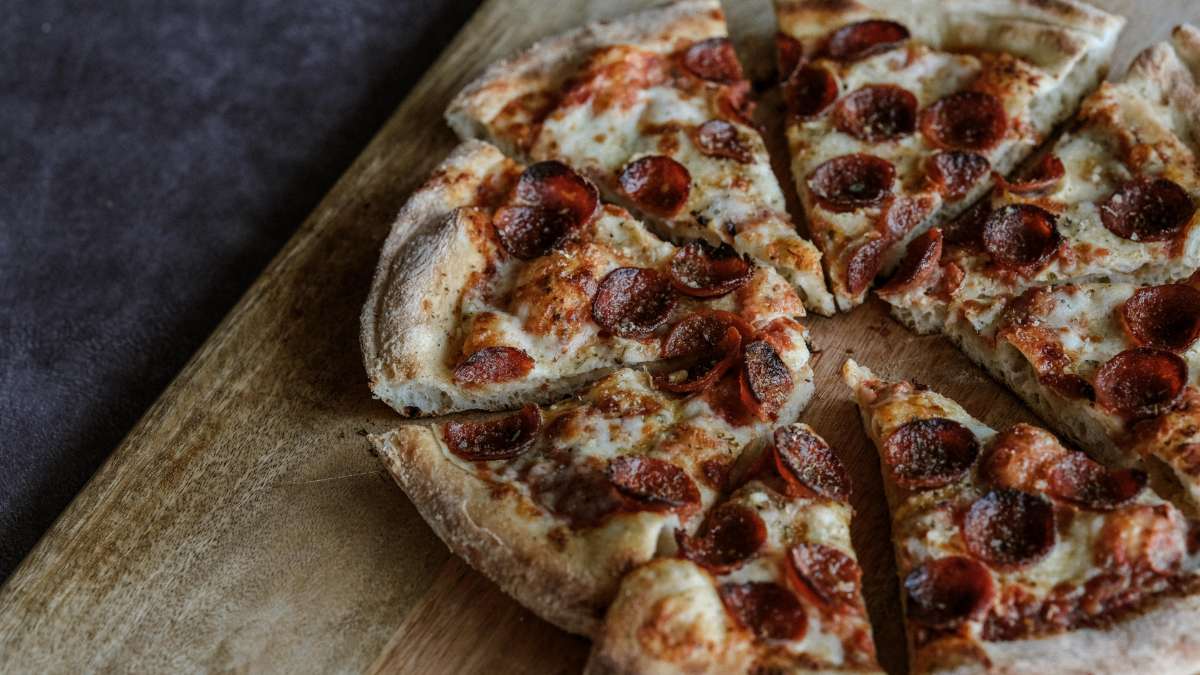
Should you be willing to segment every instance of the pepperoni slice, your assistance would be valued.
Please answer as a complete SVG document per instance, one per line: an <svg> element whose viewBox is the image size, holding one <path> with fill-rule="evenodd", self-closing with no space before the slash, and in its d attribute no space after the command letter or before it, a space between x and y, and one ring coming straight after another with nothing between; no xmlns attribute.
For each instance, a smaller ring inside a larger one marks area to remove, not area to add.
<svg viewBox="0 0 1200 675"><path fill-rule="evenodd" d="M982 246L982 235L983 227L993 212L986 196L944 226L944 235L947 243L971 248L978 248Z"/></svg>
<svg viewBox="0 0 1200 675"><path fill-rule="evenodd" d="M885 441L883 449L883 459L888 466L897 485L906 489L927 489L945 486L964 476L979 453L979 443L973 432L958 422L944 418L928 418L909 421L892 432Z"/></svg>
<svg viewBox="0 0 1200 675"><path fill-rule="evenodd" d="M843 61L854 61L895 48L909 38L910 34L907 28L899 23L883 20L867 20L844 26L834 31L829 37L826 43L825 52L832 59Z"/></svg>
<svg viewBox="0 0 1200 675"><path fill-rule="evenodd" d="M1138 347L1120 352L1103 365L1097 372L1094 384L1097 402L1103 409L1132 421L1155 417L1168 409L1180 396L1187 381L1188 367L1185 361L1175 353L1147 347Z"/></svg>
<svg viewBox="0 0 1200 675"><path fill-rule="evenodd" d="M818 543L802 543L791 547L788 552L789 571L794 574L799 583L795 584L800 591L828 610L840 607L858 608L862 571L855 560L838 549Z"/></svg>
<svg viewBox="0 0 1200 675"><path fill-rule="evenodd" d="M1000 99L989 93L973 91L962 91L944 97L922 111L920 125L923 134L930 143L939 148L954 150L983 151L991 149L1003 138L1008 126L1006 114Z"/></svg>
<svg viewBox="0 0 1200 675"><path fill-rule="evenodd" d="M511 254L522 259L535 258L558 246L572 235L577 228L588 221L598 206L598 194L595 187L564 164L556 161L543 161L529 166L519 178L515 194L515 203L502 207L495 212L493 223L502 246Z"/></svg>
<svg viewBox="0 0 1200 675"><path fill-rule="evenodd" d="M1047 492L1053 496L1090 510L1109 511L1129 503L1140 494L1147 482L1147 474L1137 469L1108 469L1077 451L1068 455L1055 465L1049 476Z"/></svg>
<svg viewBox="0 0 1200 675"><path fill-rule="evenodd" d="M859 246L850 257L847 263L846 272L846 283L847 289L851 294L856 295L866 290L878 274L882 266L882 260L883 254L891 242L884 238L875 238Z"/></svg>
<svg viewBox="0 0 1200 675"><path fill-rule="evenodd" d="M453 371L453 379L457 382L465 384L476 384L506 382L523 377L534 367L534 360L525 352L518 348L503 346L483 348L474 352L461 362Z"/></svg>
<svg viewBox="0 0 1200 675"><path fill-rule="evenodd" d="M883 296L901 294L923 286L931 280L938 267L942 252L942 232L934 227L912 240L907 249L906 254L892 278L876 291Z"/></svg>
<svg viewBox="0 0 1200 675"><path fill-rule="evenodd" d="M666 374L655 377L655 385L664 390L675 392L697 391L711 386L738 361L743 335L752 333L752 329L737 315L722 311L692 313L676 323L664 338L660 354L666 359L686 359L686 363ZM678 377L677 373L683 373L683 378Z"/></svg>
<svg viewBox="0 0 1200 675"><path fill-rule="evenodd" d="M989 570L981 562L961 556L950 556L929 561L911 571L905 579L906 607L909 619L936 629L952 629L967 621L981 618L990 607L995 597L995 583Z"/></svg>
<svg viewBox="0 0 1200 675"><path fill-rule="evenodd" d="M756 106L750 95L751 91L750 82L742 80L722 87L717 94L717 107L721 115L737 120L747 126L754 126L755 122L753 117Z"/></svg>
<svg viewBox="0 0 1200 675"><path fill-rule="evenodd" d="M640 158L626 165L619 176L620 187L638 207L654 215L665 217L672 217L686 204L690 191L691 176L686 167L670 157L655 155Z"/></svg>
<svg viewBox="0 0 1200 675"><path fill-rule="evenodd" d="M1011 489L1001 488L992 490L975 501L965 515L961 527L967 549L973 555L1000 568L1013 569L1029 565L1043 558L1054 546L1056 539L1053 505L1042 496Z"/></svg>
<svg viewBox="0 0 1200 675"><path fill-rule="evenodd" d="M741 396L746 405L760 420L767 421L772 420L786 402L793 387L793 383L790 370L770 342L760 339L748 343L744 349L744 367L741 377Z"/></svg>
<svg viewBox="0 0 1200 675"><path fill-rule="evenodd" d="M1063 162L1056 155L1050 154L1043 157L1038 164L1034 166L1028 176L1016 182L1010 182L997 174L996 181L1001 189L1013 194L1030 195L1043 194L1054 189L1065 175L1065 168Z"/></svg>
<svg viewBox="0 0 1200 675"><path fill-rule="evenodd" d="M934 184L947 200L956 201L966 196L971 190L990 170L991 166L987 158L977 153L964 151L950 150L937 152L929 159L928 175Z"/></svg>
<svg viewBox="0 0 1200 675"><path fill-rule="evenodd" d="M600 283L592 302L592 315L597 324L613 335L629 338L647 337L667 320L677 301L671 282L665 275L650 269L630 267L622 267L609 272Z"/></svg>
<svg viewBox="0 0 1200 675"><path fill-rule="evenodd" d="M1196 208L1189 194L1181 187L1172 181L1162 178L1152 179L1143 177L1134 179L1121 186L1100 208L1101 220L1105 227L1118 236L1135 241L1148 242L1169 240L1179 234L1192 218Z"/></svg>
<svg viewBox="0 0 1200 675"><path fill-rule="evenodd" d="M731 83L743 78L742 70L732 43L727 37L713 37L694 43L686 51L683 58L684 66L695 75L703 79L721 83Z"/></svg>
<svg viewBox="0 0 1200 675"><path fill-rule="evenodd" d="M839 501L848 501L851 490L850 479L842 462L823 439L799 425L790 425L776 430L773 435L775 460L777 469L790 486L799 486L804 493L811 493Z"/></svg>
<svg viewBox="0 0 1200 675"><path fill-rule="evenodd" d="M542 422L540 409L534 405L526 405L518 412L507 416L476 422L449 422L444 426L443 437L451 452L462 459L473 462L511 459L528 450L533 444Z"/></svg>
<svg viewBox="0 0 1200 675"><path fill-rule="evenodd" d="M598 192L594 185L563 163L555 160L537 162L527 167L520 177L516 189L517 203L541 207L553 212L567 212L574 221L584 221L592 215L598 205Z"/></svg>
<svg viewBox="0 0 1200 675"><path fill-rule="evenodd" d="M710 120L701 125L696 131L695 138L696 145L705 155L731 159L740 163L749 163L752 159L751 150L743 143L736 126L724 120Z"/></svg>
<svg viewBox="0 0 1200 675"><path fill-rule="evenodd" d="M803 46L799 41L781 32L777 32L775 38L778 59L779 77L780 81L786 81L803 59Z"/></svg>
<svg viewBox="0 0 1200 675"><path fill-rule="evenodd" d="M641 503L651 510L667 510L686 511L698 507L700 500L699 490L689 476L677 465L655 458L632 455L616 457L608 463L607 478L622 494Z"/></svg>
<svg viewBox="0 0 1200 675"><path fill-rule="evenodd" d="M842 212L878 205L891 194L895 173L894 165L880 157L861 153L856 153L833 158L819 165L810 176L808 182L810 189L823 206L833 211Z"/></svg>
<svg viewBox="0 0 1200 675"><path fill-rule="evenodd" d="M735 503L725 503L712 511L705 520L696 536L692 537L678 530L676 536L681 555L685 558L719 574L731 571L756 554L765 541L767 536L766 525L755 510Z"/></svg>
<svg viewBox="0 0 1200 675"><path fill-rule="evenodd" d="M893 85L867 85L858 89L841 99L833 111L833 122L837 129L858 139L869 142L881 142L895 139L912 133L915 128L918 104L915 96L904 88Z"/></svg>
<svg viewBox="0 0 1200 675"><path fill-rule="evenodd" d="M825 68L811 65L806 65L793 70L783 85L783 95L787 109L791 115L803 119L815 117L827 108L837 99L839 88L834 76Z"/></svg>
<svg viewBox="0 0 1200 675"><path fill-rule="evenodd" d="M1136 345L1178 352L1186 351L1200 336L1200 290L1186 284L1167 284L1137 289L1124 304L1121 315L1126 332Z"/></svg>
<svg viewBox="0 0 1200 675"><path fill-rule="evenodd" d="M720 586L719 593L727 609L740 625L752 631L760 640L798 640L806 633L807 617L803 607L793 592L774 582L749 582L745 583L727 583Z"/></svg>
<svg viewBox="0 0 1200 675"><path fill-rule="evenodd" d="M702 241L697 240L688 243L678 249L671 259L670 268L671 279L676 289L684 295L706 298L722 296L740 287L749 281L754 273L754 268L748 259L738 255L734 249L726 244L714 248Z"/></svg>
<svg viewBox="0 0 1200 675"><path fill-rule="evenodd" d="M1031 204L1009 204L992 212L984 223L981 234L983 247L996 263L1009 268L1036 270L1046 263L1057 251L1061 242L1054 215L1042 208Z"/></svg>

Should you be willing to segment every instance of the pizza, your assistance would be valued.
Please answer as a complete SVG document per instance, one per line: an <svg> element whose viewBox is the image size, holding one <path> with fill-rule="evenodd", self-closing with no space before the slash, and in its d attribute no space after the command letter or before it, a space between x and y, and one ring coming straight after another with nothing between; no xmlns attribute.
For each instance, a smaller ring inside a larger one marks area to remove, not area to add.
<svg viewBox="0 0 1200 675"><path fill-rule="evenodd" d="M877 274L893 269L908 241L956 215L979 198L993 182L992 174L1006 175L1046 138L1055 125L1067 118L1104 72L1124 20L1069 0L951 0L916 3L893 0L864 0L831 3L824 0L776 0L780 70L788 113L787 133L792 171L812 236L824 255L832 290L842 310L860 304Z"/></svg>
<svg viewBox="0 0 1200 675"><path fill-rule="evenodd" d="M1192 673L1200 657L1200 637L1195 630L1200 601L1200 567L1195 533L1178 509L1146 488L1146 474L1135 469L1110 469L1063 445L1049 431L1022 423L998 432L970 415L954 401L913 383L884 381L849 360L842 371L857 400L866 431L878 450L893 523L892 528L913 672L1096 673Z"/></svg>
<svg viewBox="0 0 1200 675"><path fill-rule="evenodd" d="M494 64L455 98L445 116L461 137L485 139L524 161L560 160L576 168L600 188L605 197L634 211L675 241L701 239L713 246L727 245L776 270L794 285L808 309L826 315L835 311L815 246L796 232L760 133L754 126L750 88L727 32L724 16L717 0L686 0L609 22L599 22L538 43L512 58Z"/></svg>

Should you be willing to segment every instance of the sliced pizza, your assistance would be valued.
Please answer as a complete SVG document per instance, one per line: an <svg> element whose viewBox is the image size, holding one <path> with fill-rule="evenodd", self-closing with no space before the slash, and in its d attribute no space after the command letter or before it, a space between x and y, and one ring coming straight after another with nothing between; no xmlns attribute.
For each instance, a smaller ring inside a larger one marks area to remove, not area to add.
<svg viewBox="0 0 1200 675"><path fill-rule="evenodd" d="M785 209L783 194L761 137L750 118L749 86L728 36L724 16L717 0L687 0L608 22L598 22L537 43L519 55L493 65L454 99L445 116L461 137L486 139L523 161L562 160L596 183L606 197L658 225L660 232L675 240L701 239L713 246L727 245L776 270L795 286L808 309L827 315L835 310L814 245L799 235Z"/></svg>
<svg viewBox="0 0 1200 675"><path fill-rule="evenodd" d="M1142 51L1121 83L1107 83L1084 101L1078 117L1064 136L1021 178L1000 181L992 194L941 231L915 239L894 278L879 291L899 319L921 332L937 332L955 306L1000 296L1014 296L1027 287L1056 283L1116 280L1147 284L1176 280L1189 276L1200 264L1200 229L1196 212L1200 194L1200 31L1188 25L1176 27L1170 40Z"/></svg>
<svg viewBox="0 0 1200 675"><path fill-rule="evenodd" d="M849 480L843 465L827 444L805 424L777 428L771 446L761 455L763 471L709 511L695 534L678 534L678 553L649 562L626 575L598 634L585 672L590 675L743 674L757 673L878 672L870 626L861 594L861 572L850 542Z"/></svg>
<svg viewBox="0 0 1200 675"><path fill-rule="evenodd" d="M545 161L523 168L486 143L471 140L459 147L406 203L385 243L370 295L363 310L361 343L373 393L407 417L476 409L498 410L554 401L617 367L651 362L671 369L658 383L666 391L694 391L712 385L743 353L763 350L757 336L779 325L790 326L805 311L792 286L771 268L758 265L725 246L713 247L698 240L677 247L656 237L620 207L600 203L594 185L558 161Z"/></svg>
<svg viewBox="0 0 1200 675"><path fill-rule="evenodd" d="M788 319L770 324L735 349L728 368L700 391L676 393L663 386L675 373L652 375L643 369L621 368L573 397L543 409L533 405L495 417L410 424L371 439L391 473L435 532L457 553L531 610L568 631L593 635L625 572L657 555L679 527L691 534L718 496L733 465L746 448L760 444L777 422L792 422L812 395L812 373L804 328Z"/></svg>
<svg viewBox="0 0 1200 675"><path fill-rule="evenodd" d="M787 133L793 174L811 234L824 255L830 283L840 309L859 305L877 274L893 269L908 241L962 211L992 185L993 172L1006 175L1044 141L1055 125L1067 118L1104 73L1124 20L1072 0L849 0L777 0L780 70L788 113Z"/></svg>
<svg viewBox="0 0 1200 675"><path fill-rule="evenodd" d="M1195 629L1200 612L1200 561L1194 529L1178 510L1146 488L1146 475L1135 469L1110 469L1063 445L1048 431L1021 423L999 433L968 414L958 403L916 384L883 381L850 360L842 371L858 402L865 429L879 451L901 584L913 672L1094 673L1193 673L1200 669L1200 636Z"/></svg>

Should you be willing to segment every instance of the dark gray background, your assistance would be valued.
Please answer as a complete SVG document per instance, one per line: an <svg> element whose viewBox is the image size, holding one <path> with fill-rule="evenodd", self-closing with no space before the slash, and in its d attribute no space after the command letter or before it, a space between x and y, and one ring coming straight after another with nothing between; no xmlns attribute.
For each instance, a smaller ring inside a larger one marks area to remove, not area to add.
<svg viewBox="0 0 1200 675"><path fill-rule="evenodd" d="M336 2L284 0L44 1L0 3L0 580L8 575L340 175L478 4L478 0L347 0Z"/></svg>

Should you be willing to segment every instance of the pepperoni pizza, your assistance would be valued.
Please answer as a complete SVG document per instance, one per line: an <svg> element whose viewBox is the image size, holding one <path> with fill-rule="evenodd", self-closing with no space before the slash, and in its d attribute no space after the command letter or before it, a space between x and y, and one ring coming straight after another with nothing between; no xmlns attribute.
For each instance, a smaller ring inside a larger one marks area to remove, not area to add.
<svg viewBox="0 0 1200 675"><path fill-rule="evenodd" d="M1005 176L1046 138L1053 127L1068 117L1105 70L1124 20L1071 0L945 0L913 3L906 0L866 0L830 3L825 0L777 0L780 70L788 113L788 140L792 157L792 171L813 238L823 252L837 305L844 310L859 304L879 271L892 269L909 240L971 205L991 184L993 171Z"/></svg>
<svg viewBox="0 0 1200 675"><path fill-rule="evenodd" d="M914 672L1095 673L1192 673L1200 656L1200 635L1195 630L1200 604L1200 564L1195 533L1179 511L1146 488L1146 475L1135 469L1109 469L1060 444L1050 432L1021 423L999 433L969 415L954 401L909 382L886 382L849 360L842 371L858 402L866 430L878 449L893 522L892 527Z"/></svg>

